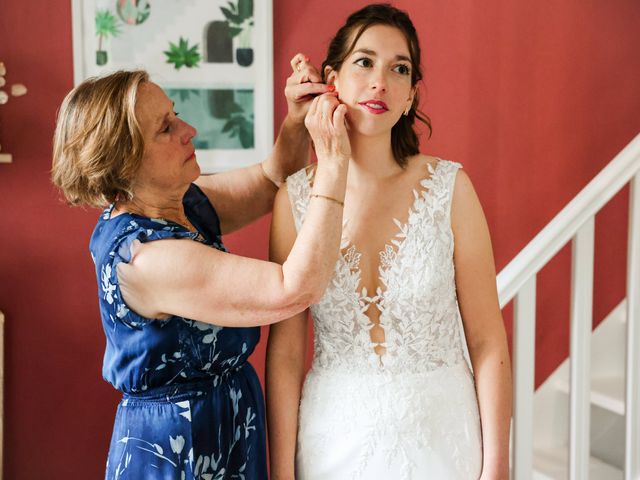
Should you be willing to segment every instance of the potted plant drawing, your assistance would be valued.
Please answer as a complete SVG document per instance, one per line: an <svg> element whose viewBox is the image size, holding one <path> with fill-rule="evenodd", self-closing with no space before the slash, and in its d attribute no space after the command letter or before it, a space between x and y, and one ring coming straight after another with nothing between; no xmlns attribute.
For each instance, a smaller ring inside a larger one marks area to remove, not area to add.
<svg viewBox="0 0 640 480"><path fill-rule="evenodd" d="M232 138L237 136L243 149L249 149L254 147L254 125L253 114L247 114L239 104L233 102L228 111L228 119L221 131Z"/></svg>
<svg viewBox="0 0 640 480"><path fill-rule="evenodd" d="M105 9L96 11L95 21L96 33L98 40L98 48L96 52L96 63L98 66L102 66L106 64L108 60L108 55L106 50L103 50L103 41L109 37L114 37L120 34L120 29L117 18L109 10Z"/></svg>
<svg viewBox="0 0 640 480"><path fill-rule="evenodd" d="M198 50L200 46L197 44L190 46L187 39L181 37L176 45L172 42L169 43L169 50L163 52L167 58L167 63L173 64L177 71L184 66L188 68L198 67L201 59L201 56Z"/></svg>
<svg viewBox="0 0 640 480"><path fill-rule="evenodd" d="M237 0L238 3L228 2L228 7L220 7L229 25L229 31L232 38L237 36L238 40L236 51L236 59L239 65L244 66L250 66L253 62L253 50L251 47L251 36L254 24L253 13L253 0Z"/></svg>

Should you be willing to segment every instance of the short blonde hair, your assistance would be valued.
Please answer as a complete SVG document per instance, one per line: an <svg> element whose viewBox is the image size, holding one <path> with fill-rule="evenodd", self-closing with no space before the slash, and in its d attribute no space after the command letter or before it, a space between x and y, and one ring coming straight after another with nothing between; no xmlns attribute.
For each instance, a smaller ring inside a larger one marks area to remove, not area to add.
<svg viewBox="0 0 640 480"><path fill-rule="evenodd" d="M113 202L119 197L125 199L132 199L132 181L141 163L144 147L142 132L135 116L135 105L139 85L149 80L148 73L142 70L130 71L119 71L106 76L88 79L76 87L66 96L59 110L54 137L52 179L53 183L62 190L68 202L73 205L84 205L101 208Z"/></svg>

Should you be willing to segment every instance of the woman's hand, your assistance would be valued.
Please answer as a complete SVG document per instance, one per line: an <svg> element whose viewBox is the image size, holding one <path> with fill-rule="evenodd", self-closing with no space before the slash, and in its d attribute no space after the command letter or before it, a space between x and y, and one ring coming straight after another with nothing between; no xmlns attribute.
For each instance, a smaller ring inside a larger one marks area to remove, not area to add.
<svg viewBox="0 0 640 480"><path fill-rule="evenodd" d="M316 68L309 62L309 58L302 53L298 53L292 58L290 63L293 73L287 78L285 90L284 92L287 100L288 110L288 118L301 125L312 101L315 96L331 91L335 88L322 83L321 76Z"/></svg>
<svg viewBox="0 0 640 480"><path fill-rule="evenodd" d="M305 119L305 125L310 133L319 162L326 158L348 160L351 155L351 150L346 121L347 106L337 100L337 93L331 93L321 94L313 100Z"/></svg>

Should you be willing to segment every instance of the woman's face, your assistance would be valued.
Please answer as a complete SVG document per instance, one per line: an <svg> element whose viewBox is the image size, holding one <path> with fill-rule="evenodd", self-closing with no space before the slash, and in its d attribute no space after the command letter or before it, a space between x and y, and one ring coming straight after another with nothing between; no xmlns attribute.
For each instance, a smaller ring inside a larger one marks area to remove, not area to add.
<svg viewBox="0 0 640 480"><path fill-rule="evenodd" d="M138 90L135 112L144 140L144 152L141 166L136 178L135 187L148 187L168 193L177 190L182 190L197 178L201 172L195 156L195 149L191 141L197 131L190 125L179 118L174 111L173 103L159 86L151 82L143 82Z"/></svg>
<svg viewBox="0 0 640 480"><path fill-rule="evenodd" d="M347 105L351 128L363 135L372 136L389 133L406 109L411 105L415 91L411 84L411 72L412 66L409 49L405 36L399 29L384 25L375 25L366 29L359 38L351 53L344 60L339 71L332 71L327 76L327 82L335 84L340 100Z"/></svg>

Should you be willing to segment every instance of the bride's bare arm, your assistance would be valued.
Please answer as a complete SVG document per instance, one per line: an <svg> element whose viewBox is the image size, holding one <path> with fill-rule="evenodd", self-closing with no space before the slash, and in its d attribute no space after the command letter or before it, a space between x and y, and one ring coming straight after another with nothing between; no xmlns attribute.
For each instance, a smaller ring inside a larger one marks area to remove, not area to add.
<svg viewBox="0 0 640 480"><path fill-rule="evenodd" d="M511 372L505 330L497 296L495 268L489 232L483 211L469 178L461 169L457 175L452 204L452 226L455 240L454 255L457 294L475 379L483 437L483 479L508 479L509 449L509 432L512 403Z"/></svg>
<svg viewBox="0 0 640 480"><path fill-rule="evenodd" d="M266 393L271 479L276 480L293 480L295 473L295 455L299 405L302 385L304 377L307 336L307 310L287 320L271 326L269 335L266 364ZM282 262L287 256L295 239L296 233L286 188L282 188L277 195L274 207L270 244L270 259L275 262Z"/></svg>

